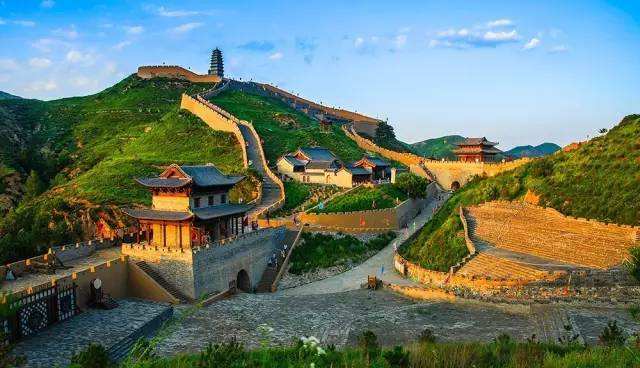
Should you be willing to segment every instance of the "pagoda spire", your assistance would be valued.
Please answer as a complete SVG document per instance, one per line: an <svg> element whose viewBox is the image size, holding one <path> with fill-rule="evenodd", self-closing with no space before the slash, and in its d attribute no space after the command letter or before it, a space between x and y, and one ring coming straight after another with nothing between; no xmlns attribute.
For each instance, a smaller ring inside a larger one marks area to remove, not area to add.
<svg viewBox="0 0 640 368"><path fill-rule="evenodd" d="M209 75L215 75L220 77L224 77L224 73L223 58L222 53L217 47L212 51L211 55L210 68L208 72Z"/></svg>

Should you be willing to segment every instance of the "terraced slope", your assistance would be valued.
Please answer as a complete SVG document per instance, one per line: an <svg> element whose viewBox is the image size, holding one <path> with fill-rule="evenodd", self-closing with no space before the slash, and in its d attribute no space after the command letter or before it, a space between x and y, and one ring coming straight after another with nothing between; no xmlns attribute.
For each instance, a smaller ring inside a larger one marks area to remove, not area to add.
<svg viewBox="0 0 640 368"><path fill-rule="evenodd" d="M570 152L562 152L530 162L513 170L486 179L478 178L466 185L452 196L446 204L412 241L400 248L403 256L428 268L445 271L460 260L467 252L464 239L461 235L462 226L458 214L459 205L466 207L500 199L509 201L523 198L529 192L538 197L540 205L553 208L565 215L594 219L621 224L640 225L640 115L629 115L605 135L593 139Z"/></svg>

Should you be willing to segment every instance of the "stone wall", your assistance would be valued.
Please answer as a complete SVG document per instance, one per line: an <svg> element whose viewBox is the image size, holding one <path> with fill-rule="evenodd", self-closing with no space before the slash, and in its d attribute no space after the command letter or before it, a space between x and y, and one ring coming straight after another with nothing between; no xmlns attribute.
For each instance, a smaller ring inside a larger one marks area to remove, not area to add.
<svg viewBox="0 0 640 368"><path fill-rule="evenodd" d="M194 248L193 255L194 297L223 291L228 289L231 282L237 279L238 274L242 269L247 272L251 281L252 288L258 284L267 265L269 257L281 247L285 228L267 228L240 236L233 241L222 245L216 244L206 247Z"/></svg>
<svg viewBox="0 0 640 368"><path fill-rule="evenodd" d="M379 146L370 140L360 136L351 126L345 125L342 128L346 135L357 143L359 147L372 152L378 153L384 157L401 163L409 167L410 171L418 175L436 180L440 186L447 189L452 188L454 183L458 183L460 187L465 184L475 176L493 176L505 171L511 170L532 160L525 158L503 163L476 162L446 161L428 160L420 156L410 153L405 153L393 151Z"/></svg>
<svg viewBox="0 0 640 368"><path fill-rule="evenodd" d="M197 74L180 66L163 66L139 66L137 73L138 77L145 79L158 78L171 78L184 79L196 83L216 83L222 81L221 77L214 75L207 75L209 74L201 75Z"/></svg>
<svg viewBox="0 0 640 368"><path fill-rule="evenodd" d="M233 116L225 111L201 98L194 98L186 94L182 94L180 109L181 108L187 110L197 116L213 129L228 132L234 134L240 145L243 158L243 164L246 169L248 166L248 161L246 147L246 142L238 126L237 121L234 120Z"/></svg>
<svg viewBox="0 0 640 368"><path fill-rule="evenodd" d="M122 244L122 253L128 256L135 262L142 260L146 262L150 268L157 272L168 282L186 295L195 299L197 296L195 292L194 281L193 254L190 249L170 248L151 246L147 246L143 244Z"/></svg>

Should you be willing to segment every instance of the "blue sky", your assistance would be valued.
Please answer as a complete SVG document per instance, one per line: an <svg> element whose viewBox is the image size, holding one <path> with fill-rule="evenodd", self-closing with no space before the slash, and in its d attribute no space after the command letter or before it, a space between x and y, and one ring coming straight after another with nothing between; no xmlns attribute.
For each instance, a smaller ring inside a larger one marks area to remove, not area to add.
<svg viewBox="0 0 640 368"><path fill-rule="evenodd" d="M592 136L599 127L610 127L627 114L640 112L640 1L381 1L152 1L148 2L126 1L0 0L0 90L26 97L49 99L94 93L135 72L137 66L148 64L178 64L200 72L207 71L210 49L217 46L224 51L226 74L231 77L269 82L327 105L347 108L389 120L400 138L409 142L445 135L486 136L501 143L503 150L519 144L537 144L548 140L562 144Z"/></svg>

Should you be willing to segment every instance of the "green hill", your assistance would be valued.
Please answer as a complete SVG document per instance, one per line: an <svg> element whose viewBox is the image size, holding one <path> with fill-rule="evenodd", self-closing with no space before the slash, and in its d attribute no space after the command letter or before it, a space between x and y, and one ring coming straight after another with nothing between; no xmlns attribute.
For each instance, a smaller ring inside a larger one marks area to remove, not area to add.
<svg viewBox="0 0 640 368"><path fill-rule="evenodd" d="M477 178L454 194L446 204L413 240L402 246L401 252L407 257L428 268L444 271L461 259L467 252L462 233L462 227L457 210L459 206L467 206L498 199L513 200L521 198L530 190L539 195L541 205L554 208L567 215L623 224L640 225L640 114L626 117L605 135L595 138L571 152L561 152L535 160L514 170L489 178Z"/></svg>
<svg viewBox="0 0 640 368"><path fill-rule="evenodd" d="M34 254L38 247L74 241L90 235L90 225L102 214L116 227L120 214L116 207L138 203L149 204L148 192L134 183L133 177L158 174L162 166L171 163L196 163L211 162L227 173L243 171L240 147L232 135L214 131L190 113L179 110L180 95L185 92L205 91L213 86L166 79L143 80L135 76L130 76L112 87L92 96L68 98L48 102L21 99L0 101L0 162L5 167L20 173L23 178L29 176L24 195L0 222L0 260L4 261Z"/></svg>
<svg viewBox="0 0 640 368"><path fill-rule="evenodd" d="M414 150L419 154L425 157L430 157L438 159L442 159L443 158L452 160L456 158L452 151L455 147L455 143L459 142L465 139L464 137L457 135L451 135L432 139L429 139L411 144Z"/></svg>
<svg viewBox="0 0 640 368"><path fill-rule="evenodd" d="M331 133L321 131L318 122L314 120L277 99L241 91L227 90L210 100L240 119L252 122L258 133L265 142L264 149L268 160L274 164L279 157L302 146L322 146L328 148L341 159L346 162L358 160L363 156L363 150L358 147L356 143L345 135L339 127L333 125Z"/></svg>
<svg viewBox="0 0 640 368"><path fill-rule="evenodd" d="M561 148L558 144L551 143L546 142L537 146L528 145L524 146L519 146L515 147L510 150L506 151L505 154L514 158L530 157L533 158L537 157L541 157L552 154L560 150Z"/></svg>
<svg viewBox="0 0 640 368"><path fill-rule="evenodd" d="M7 92L0 91L0 100L9 99L20 99L21 97L7 93Z"/></svg>

